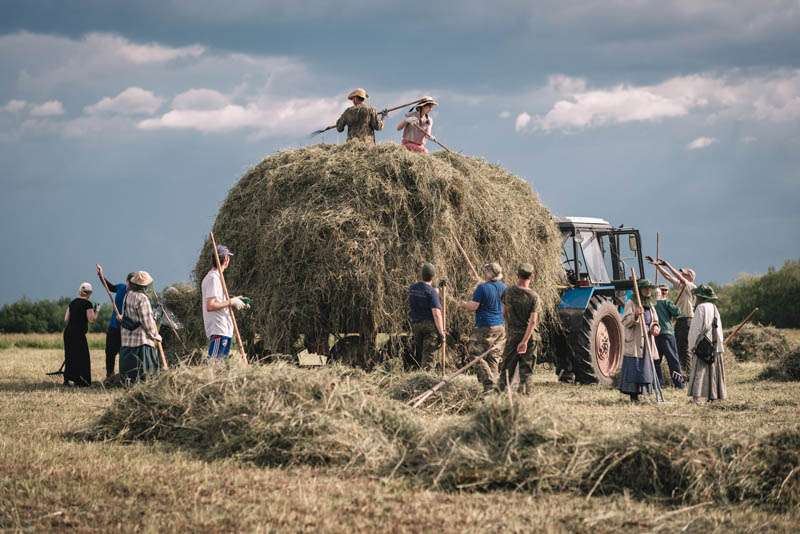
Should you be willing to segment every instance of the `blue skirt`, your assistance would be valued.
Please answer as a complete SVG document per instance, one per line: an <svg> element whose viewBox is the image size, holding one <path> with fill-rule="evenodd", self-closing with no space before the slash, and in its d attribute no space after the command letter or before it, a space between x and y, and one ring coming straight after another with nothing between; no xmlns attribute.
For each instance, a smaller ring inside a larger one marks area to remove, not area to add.
<svg viewBox="0 0 800 534"><path fill-rule="evenodd" d="M647 394L649 395L653 393L653 369L648 355L641 358L636 358L628 356L624 356L620 373L619 391L628 394Z"/></svg>

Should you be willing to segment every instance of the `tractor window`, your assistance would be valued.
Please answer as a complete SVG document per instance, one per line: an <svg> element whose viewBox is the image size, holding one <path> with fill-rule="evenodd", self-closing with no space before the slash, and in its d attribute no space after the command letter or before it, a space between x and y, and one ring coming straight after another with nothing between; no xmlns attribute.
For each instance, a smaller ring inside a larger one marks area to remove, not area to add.
<svg viewBox="0 0 800 534"><path fill-rule="evenodd" d="M603 244L595 233L590 231L582 230L579 235L582 239L580 243L582 254L585 260L585 268L588 272L591 281L595 283L607 283L611 281L606 264Z"/></svg>

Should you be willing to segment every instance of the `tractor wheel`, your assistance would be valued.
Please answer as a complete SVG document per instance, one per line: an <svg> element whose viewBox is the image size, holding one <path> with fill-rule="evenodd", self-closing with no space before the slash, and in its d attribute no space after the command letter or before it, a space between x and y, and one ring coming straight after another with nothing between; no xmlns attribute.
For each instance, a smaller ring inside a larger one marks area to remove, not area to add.
<svg viewBox="0 0 800 534"><path fill-rule="evenodd" d="M573 367L576 381L583 383L598 383L610 385L613 377L618 371L622 361L624 344L623 329L619 312L613 302L601 296L593 296L576 330L570 332L570 343L573 355Z"/></svg>

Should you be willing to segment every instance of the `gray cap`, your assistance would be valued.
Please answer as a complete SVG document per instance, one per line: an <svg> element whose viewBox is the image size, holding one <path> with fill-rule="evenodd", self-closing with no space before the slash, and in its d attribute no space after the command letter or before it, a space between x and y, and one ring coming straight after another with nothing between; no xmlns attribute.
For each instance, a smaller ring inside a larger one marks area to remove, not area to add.
<svg viewBox="0 0 800 534"><path fill-rule="evenodd" d="M525 279L529 278L533 275L534 269L533 265L529 263L522 263L518 267L517 274L521 277Z"/></svg>
<svg viewBox="0 0 800 534"><path fill-rule="evenodd" d="M227 246L223 245L217 245L216 248L217 253L221 260L227 256L233 256L233 255L230 251Z"/></svg>
<svg viewBox="0 0 800 534"><path fill-rule="evenodd" d="M493 281L501 280L503 278L502 269L498 262L493 262L485 265L483 267L484 272L490 275L490 279Z"/></svg>
<svg viewBox="0 0 800 534"><path fill-rule="evenodd" d="M430 263L425 263L422 267L421 271L423 279L432 279L436 273L436 269L434 265Z"/></svg>

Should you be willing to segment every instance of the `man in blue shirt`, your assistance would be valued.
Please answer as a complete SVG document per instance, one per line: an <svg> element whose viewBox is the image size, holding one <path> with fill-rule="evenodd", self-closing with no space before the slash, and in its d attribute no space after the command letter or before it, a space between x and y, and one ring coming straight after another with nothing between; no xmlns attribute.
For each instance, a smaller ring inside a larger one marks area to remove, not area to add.
<svg viewBox="0 0 800 534"><path fill-rule="evenodd" d="M415 347L415 360L417 365L426 369L432 369L436 364L435 352L441 346L444 339L444 327L439 298L437 290L433 287L432 282L436 272L435 267L429 263L425 263L422 268L421 275L422 280L411 285L409 291L410 316Z"/></svg>
<svg viewBox="0 0 800 534"><path fill-rule="evenodd" d="M498 368L505 339L505 330L501 297L507 287L500 281L503 277L501 268L498 263L494 262L484 265L483 270L484 282L475 289L471 302L463 301L459 303L459 308L475 312L475 326L469 339L468 348L470 358L475 358L489 350L489 353L477 364L476 371L479 382L483 385L484 394L494 390L498 374Z"/></svg>
<svg viewBox="0 0 800 534"><path fill-rule="evenodd" d="M112 311L110 320L107 332L105 348L106 360L106 378L111 378L114 374L116 356L119 352L121 347L121 328L116 314ZM123 303L127 292L127 283L113 284L104 277L102 268L96 264L98 275L109 291L115 293L114 301L117 309L122 314ZM129 273L126 279L129 282L134 273Z"/></svg>

